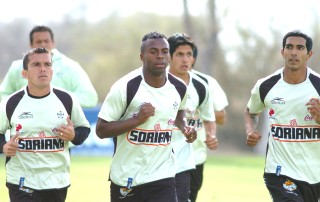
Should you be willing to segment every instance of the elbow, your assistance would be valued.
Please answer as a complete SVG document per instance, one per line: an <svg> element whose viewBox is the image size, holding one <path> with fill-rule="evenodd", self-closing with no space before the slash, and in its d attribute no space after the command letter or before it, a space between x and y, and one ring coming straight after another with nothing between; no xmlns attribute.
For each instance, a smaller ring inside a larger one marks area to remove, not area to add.
<svg viewBox="0 0 320 202"><path fill-rule="evenodd" d="M103 139L104 137L104 135L102 135L106 132L105 131L103 126L105 125L105 121L101 120L103 119L98 118L96 126L96 131L95 129L96 135L99 137L97 138Z"/></svg>
<svg viewBox="0 0 320 202"><path fill-rule="evenodd" d="M103 139L105 138L103 134L104 134L103 131L104 130L101 130L98 126L97 124L96 130L96 134L98 138Z"/></svg>

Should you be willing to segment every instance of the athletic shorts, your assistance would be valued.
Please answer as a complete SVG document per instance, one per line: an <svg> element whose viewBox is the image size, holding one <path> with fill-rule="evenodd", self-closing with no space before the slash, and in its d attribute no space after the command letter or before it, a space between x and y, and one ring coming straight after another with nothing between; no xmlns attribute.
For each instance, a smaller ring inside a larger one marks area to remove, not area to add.
<svg viewBox="0 0 320 202"><path fill-rule="evenodd" d="M264 177L265 183L274 202L284 202L282 201L291 202L318 202L318 200L320 196L320 183L314 184L310 184L306 182L302 181L295 180L289 177L283 176L282 175L278 176L274 174L264 174Z"/></svg>
<svg viewBox="0 0 320 202"><path fill-rule="evenodd" d="M9 194L10 202L65 202L67 196L67 192L68 188L57 189L43 190L35 190L24 188L19 190L19 186L6 183L9 191Z"/></svg>
<svg viewBox="0 0 320 202"><path fill-rule="evenodd" d="M178 202L188 202L188 201L190 194L190 170L182 172L181 173L177 173L175 177L176 186L176 190L177 194Z"/></svg>
<svg viewBox="0 0 320 202"><path fill-rule="evenodd" d="M195 202L197 198L198 193L201 187L203 182L203 178L204 164L201 164L196 166L196 169L190 171L190 197L189 195L190 202Z"/></svg>
<svg viewBox="0 0 320 202"><path fill-rule="evenodd" d="M174 178L167 178L152 182L141 185L136 186L129 189L124 186L119 186L111 182L110 189L111 198L111 202L177 202L177 199L175 187L175 182Z"/></svg>

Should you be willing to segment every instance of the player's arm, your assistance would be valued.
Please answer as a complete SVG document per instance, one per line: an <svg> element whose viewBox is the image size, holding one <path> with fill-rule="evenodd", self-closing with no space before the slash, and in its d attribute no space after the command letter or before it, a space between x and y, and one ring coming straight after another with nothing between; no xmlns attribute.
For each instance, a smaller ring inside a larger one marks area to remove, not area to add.
<svg viewBox="0 0 320 202"><path fill-rule="evenodd" d="M224 108L223 110L219 111L215 111L216 124L220 125L224 125L224 124L226 121L226 113Z"/></svg>
<svg viewBox="0 0 320 202"><path fill-rule="evenodd" d="M109 122L103 119L99 118L98 119L96 127L96 133L98 137L102 139L104 138L115 137L122 134L127 132L146 122L149 118L149 117L154 116L155 110L155 108L150 104L152 103L144 103L140 108L139 112L137 115L130 118L126 120L112 121Z"/></svg>
<svg viewBox="0 0 320 202"><path fill-rule="evenodd" d="M18 90L19 90L19 87L16 85L21 82L18 81L22 78L18 78L17 75L22 75L20 74L21 70L19 73L17 72L14 64L16 64L14 61L9 68L9 69L0 85L0 100L3 100L4 98ZM21 69L22 71L22 66L21 65Z"/></svg>
<svg viewBox="0 0 320 202"><path fill-rule="evenodd" d="M217 149L218 145L218 141L216 135L216 125L214 121L205 121L204 119L203 123L206 136L206 138L205 142L207 146L209 149L213 150Z"/></svg>
<svg viewBox="0 0 320 202"><path fill-rule="evenodd" d="M245 126L247 138L246 144L251 147L253 147L258 143L261 138L261 137L260 133L256 130L258 123L259 118L259 114L252 114L250 113L248 108L247 107L244 113L244 116Z"/></svg>
<svg viewBox="0 0 320 202"><path fill-rule="evenodd" d="M189 143L194 142L192 141L196 140L197 136L196 130L192 127L187 125L187 122L185 114L185 110L179 110L176 117L175 122L175 124L179 129L185 136L187 139L186 141Z"/></svg>
<svg viewBox="0 0 320 202"><path fill-rule="evenodd" d="M89 77L82 67L77 63L73 64L78 68L74 68L77 72L78 73L70 72L70 73L74 74L68 78L72 78L72 80L70 89L66 89L72 92L77 98L81 106L81 107L85 108L94 107L97 105L98 101L98 96L96 91Z"/></svg>

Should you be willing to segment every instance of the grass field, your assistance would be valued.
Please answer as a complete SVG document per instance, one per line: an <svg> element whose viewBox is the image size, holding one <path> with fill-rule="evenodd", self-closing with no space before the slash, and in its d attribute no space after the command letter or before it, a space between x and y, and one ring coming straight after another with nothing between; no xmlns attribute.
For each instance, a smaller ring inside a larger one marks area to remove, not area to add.
<svg viewBox="0 0 320 202"><path fill-rule="evenodd" d="M264 158L259 156L233 156L220 155L216 156L210 156L206 164L204 174L204 183L198 197L198 202L271 202L267 189L265 188L262 176L264 163ZM95 202L109 202L109 187L108 176L110 161L110 157L87 157L73 156L72 158L71 177L72 183L68 193L67 202L86 202L90 201ZM5 186L5 169L4 164L5 158L2 154L0 157L0 202L9 202L7 190Z"/></svg>

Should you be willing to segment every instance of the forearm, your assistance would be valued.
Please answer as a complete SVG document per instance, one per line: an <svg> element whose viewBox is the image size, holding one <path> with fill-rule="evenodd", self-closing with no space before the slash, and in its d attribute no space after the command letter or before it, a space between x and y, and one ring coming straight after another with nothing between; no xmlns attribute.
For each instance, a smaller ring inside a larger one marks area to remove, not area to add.
<svg viewBox="0 0 320 202"><path fill-rule="evenodd" d="M108 122L100 118L98 118L98 119L96 127L96 133L98 137L102 139L105 138L115 137L132 130L133 129L139 125L139 124L138 120L134 117L131 118L126 120L120 121L114 121Z"/></svg>
<svg viewBox="0 0 320 202"><path fill-rule="evenodd" d="M88 137L90 133L91 129L86 127L78 127L76 128L75 129L75 136L73 140L71 142L75 145L81 145Z"/></svg>
<svg viewBox="0 0 320 202"><path fill-rule="evenodd" d="M206 136L206 138L211 138L215 136L216 136L216 125L214 121L205 121L204 119L203 123Z"/></svg>
<svg viewBox="0 0 320 202"><path fill-rule="evenodd" d="M185 111L183 110L179 110L176 117L175 122L175 126L179 128L182 132L183 131L187 124L187 121L185 115Z"/></svg>
<svg viewBox="0 0 320 202"><path fill-rule="evenodd" d="M246 133L247 135L250 132L252 132L256 130L258 124L259 118L258 114L251 114L250 115L249 110L247 107L244 113L244 117Z"/></svg>
<svg viewBox="0 0 320 202"><path fill-rule="evenodd" d="M220 110L222 111L215 111L216 124L220 125L224 125L224 124L226 120L226 115L225 110Z"/></svg>

